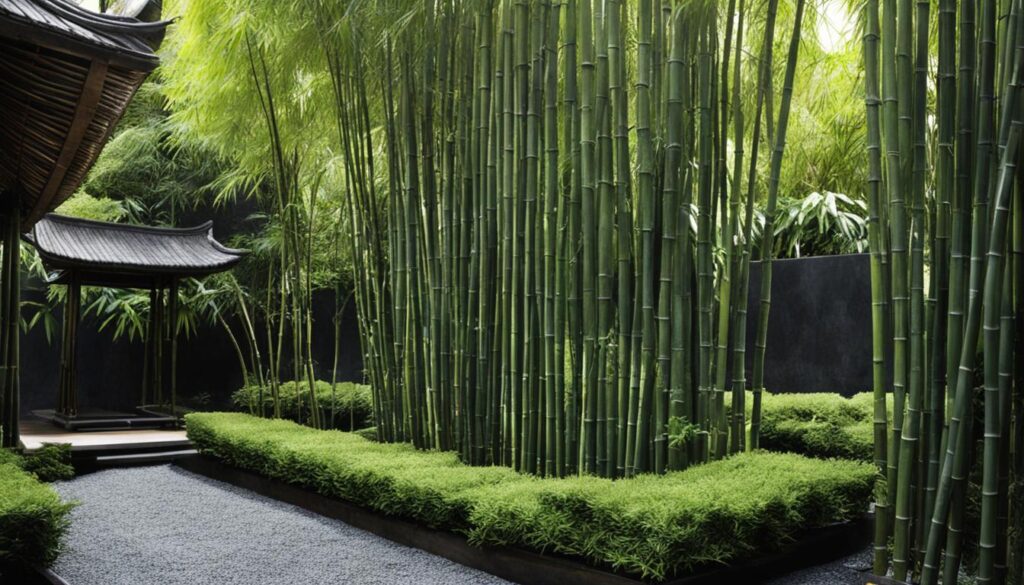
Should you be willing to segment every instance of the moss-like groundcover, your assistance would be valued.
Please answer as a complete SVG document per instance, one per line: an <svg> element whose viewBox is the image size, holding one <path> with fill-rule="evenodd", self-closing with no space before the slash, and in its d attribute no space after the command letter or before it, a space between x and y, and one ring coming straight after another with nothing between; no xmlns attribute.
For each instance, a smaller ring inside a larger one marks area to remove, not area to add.
<svg viewBox="0 0 1024 585"><path fill-rule="evenodd" d="M35 474L23 469L24 461L17 455L5 450L0 450L0 566L13 563L37 564L47 566L54 561L60 551L60 541L68 524L68 514L73 505L63 503L53 489L39 480Z"/></svg>
<svg viewBox="0 0 1024 585"><path fill-rule="evenodd" d="M747 453L680 472L615 481L600 478L542 479L501 467L473 467L462 464L454 453L416 451L411 445L374 443L351 433L316 430L283 420L269 420L238 413L193 413L186 417L188 435L200 451L224 462L388 514L464 534L475 545L511 545L581 557L594 564L611 567L648 578L661 579L710 563L728 562L749 554L773 551L809 529L854 518L865 511L875 477L871 465L850 461L809 459L795 454Z"/></svg>
<svg viewBox="0 0 1024 585"><path fill-rule="evenodd" d="M316 384L316 396L326 427L344 430L356 430L365 428L372 423L372 391L369 386L351 382L339 382L333 385L329 382L317 380ZM278 390L278 401L282 418L299 422L311 421L309 385L305 382L288 381L281 384ZM259 387L250 385L241 388L233 393L232 402L239 410L256 413L261 392ZM265 412L272 413L274 402L270 388L263 388L262 393Z"/></svg>
<svg viewBox="0 0 1024 585"><path fill-rule="evenodd" d="M760 442L763 449L770 451L796 453L818 458L838 458L869 462L873 459L873 397L871 393L859 393L849 398L833 393L800 393L778 394L764 392L762 396L762 424ZM376 440L376 426L357 430L357 434L372 440ZM748 415L753 403L752 393L748 393L746 404ZM889 408L891 414L891 398Z"/></svg>
<svg viewBox="0 0 1024 585"><path fill-rule="evenodd" d="M873 397L871 393L861 393L848 398L832 393L778 394L763 393L761 445L766 450L799 453L814 457L825 458L835 457L870 462L873 457ZM752 401L748 396L748 408Z"/></svg>

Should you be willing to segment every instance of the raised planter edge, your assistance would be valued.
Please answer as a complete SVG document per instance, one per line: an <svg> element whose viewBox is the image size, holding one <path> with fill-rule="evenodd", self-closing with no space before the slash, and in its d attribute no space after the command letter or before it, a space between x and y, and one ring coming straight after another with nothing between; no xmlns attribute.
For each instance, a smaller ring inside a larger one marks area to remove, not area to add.
<svg viewBox="0 0 1024 585"><path fill-rule="evenodd" d="M736 582L755 583L763 579L826 562L858 550L870 541L869 517L812 530L784 550L733 565L714 566L662 582L649 581L594 567L578 559L540 553L515 547L473 546L459 534L426 527L404 519L386 515L291 484L228 465L210 456L199 454L175 460L174 464L185 470L329 517L403 545L414 547L516 583L535 585L637 585L655 583L662 585L709 585Z"/></svg>

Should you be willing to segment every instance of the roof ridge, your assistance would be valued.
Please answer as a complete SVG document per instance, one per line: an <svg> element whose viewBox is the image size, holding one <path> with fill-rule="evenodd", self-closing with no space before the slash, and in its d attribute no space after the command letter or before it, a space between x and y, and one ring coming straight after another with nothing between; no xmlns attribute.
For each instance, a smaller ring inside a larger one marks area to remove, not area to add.
<svg viewBox="0 0 1024 585"><path fill-rule="evenodd" d="M121 231L133 231L143 233L151 233L186 236L193 235L205 235L213 228L213 220L208 220L199 225L186 227L152 226L98 220L69 216L53 213L47 213L41 221L50 221L72 225L82 225L102 229Z"/></svg>
<svg viewBox="0 0 1024 585"><path fill-rule="evenodd" d="M72 3L61 0L32 0L38 4L43 6L80 25L88 25L102 30L106 29L116 32L120 32L142 34L160 32L170 24L172 20L162 20L149 22L140 20L136 18L112 14L94 12Z"/></svg>
<svg viewBox="0 0 1024 585"><path fill-rule="evenodd" d="M114 223L47 213L22 239L34 245L48 271L65 270L84 275L87 281L104 285L151 284L153 278L201 276L229 269L242 260L246 252L225 247L214 239L211 221L189 228L168 228Z"/></svg>

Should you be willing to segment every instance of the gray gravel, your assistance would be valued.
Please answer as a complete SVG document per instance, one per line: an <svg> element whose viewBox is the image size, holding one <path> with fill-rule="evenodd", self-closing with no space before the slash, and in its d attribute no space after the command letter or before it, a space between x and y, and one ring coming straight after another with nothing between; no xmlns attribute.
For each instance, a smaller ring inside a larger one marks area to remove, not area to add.
<svg viewBox="0 0 1024 585"><path fill-rule="evenodd" d="M399 545L343 523L168 465L106 470L53 485L64 498L81 502L73 513L65 549L53 569L72 585L205 584L230 585L334 584L369 585L398 584L502 584L508 582L413 548Z"/></svg>
<svg viewBox="0 0 1024 585"><path fill-rule="evenodd" d="M807 568L776 579L766 581L764 585L862 585L872 565L872 548L870 546L857 553L832 562Z"/></svg>
<svg viewBox="0 0 1024 585"><path fill-rule="evenodd" d="M247 585L333 584L374 585L414 583L418 585L445 584L490 585L508 582L416 549L403 546L348 525L263 496L168 465L105 470L53 485L66 500L78 500L64 550L53 569L72 585L131 585L157 583L164 585L242 584ZM872 558L870 548L853 555L764 582L768 585L861 585Z"/></svg>

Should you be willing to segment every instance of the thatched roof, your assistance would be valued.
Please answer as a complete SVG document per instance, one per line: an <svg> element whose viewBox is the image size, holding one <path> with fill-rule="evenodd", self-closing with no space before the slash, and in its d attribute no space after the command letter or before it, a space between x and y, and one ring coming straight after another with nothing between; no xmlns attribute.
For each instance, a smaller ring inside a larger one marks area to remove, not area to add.
<svg viewBox="0 0 1024 585"><path fill-rule="evenodd" d="M159 0L121 2L131 16L95 13L64 0L0 0L0 194L5 197L19 196L26 229L71 195L78 188L144 77L159 64L154 52L161 42L168 22L144 22L133 16L158 14Z"/></svg>
<svg viewBox="0 0 1024 585"><path fill-rule="evenodd" d="M189 228L166 228L104 222L47 214L24 238L34 244L51 274L50 282L63 283L72 272L76 273L81 284L146 288L176 278L201 276L230 269L241 260L246 252L225 247L213 238L212 222Z"/></svg>

